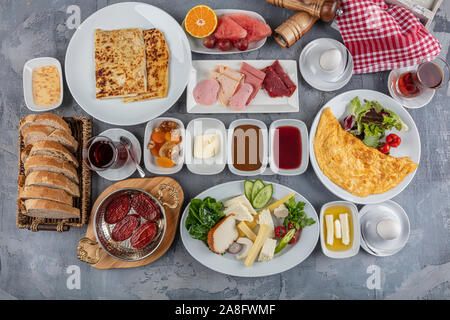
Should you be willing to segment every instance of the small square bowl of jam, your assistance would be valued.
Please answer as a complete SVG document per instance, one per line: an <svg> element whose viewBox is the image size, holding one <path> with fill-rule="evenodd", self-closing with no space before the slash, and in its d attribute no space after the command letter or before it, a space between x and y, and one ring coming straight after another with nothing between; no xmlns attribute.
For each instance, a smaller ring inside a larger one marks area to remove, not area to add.
<svg viewBox="0 0 450 320"><path fill-rule="evenodd" d="M306 124L300 120L290 119L282 119L273 122L270 127L269 132L269 157L270 169L276 174L288 176L300 175L306 171L309 161L309 155L308 132Z"/></svg>
<svg viewBox="0 0 450 320"><path fill-rule="evenodd" d="M321 209L320 216L320 224L321 228L320 233L320 239L322 251L327 257L340 259L345 258L349 258L355 255L359 252L360 244L360 224L358 210L355 204L345 201L335 201L324 204Z"/></svg>
<svg viewBox="0 0 450 320"><path fill-rule="evenodd" d="M57 59L50 57L43 57L30 60L25 63L23 70L23 77L24 99L29 110L36 112L42 112L52 110L58 108L61 104L63 100L63 79L61 65Z"/></svg>
<svg viewBox="0 0 450 320"><path fill-rule="evenodd" d="M229 170L234 174L242 176L254 176L262 174L266 169L268 162L268 132L267 127L264 122L252 119L239 119L241 120L236 120L231 123L228 132L228 161L227 159Z"/></svg>

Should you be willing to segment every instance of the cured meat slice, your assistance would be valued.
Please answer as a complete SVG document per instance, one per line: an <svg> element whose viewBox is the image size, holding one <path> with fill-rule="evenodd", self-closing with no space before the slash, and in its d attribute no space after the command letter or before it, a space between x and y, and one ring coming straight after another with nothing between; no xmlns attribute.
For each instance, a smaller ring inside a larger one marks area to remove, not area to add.
<svg viewBox="0 0 450 320"><path fill-rule="evenodd" d="M140 216L149 221L155 221L159 219L161 214L159 209L157 205L153 201L153 200L149 198L145 195L141 193L134 195L131 201L131 206L136 213Z"/></svg>
<svg viewBox="0 0 450 320"><path fill-rule="evenodd" d="M220 88L218 98L221 104L228 106L231 98L235 93L244 77L244 75L238 72L228 68L224 66L219 66L216 70L211 73L211 76L215 79L220 83Z"/></svg>
<svg viewBox="0 0 450 320"><path fill-rule="evenodd" d="M235 21L235 22L248 32L246 37L249 42L257 41L267 37L271 35L272 31L270 26L259 20L242 13L234 13L227 16Z"/></svg>
<svg viewBox="0 0 450 320"><path fill-rule="evenodd" d="M280 77L275 71L272 67L268 67L263 70L266 72L266 76L264 80L263 85L264 89L266 90L270 97L274 98L277 97L288 96L290 93L289 89L286 86Z"/></svg>
<svg viewBox="0 0 450 320"><path fill-rule="evenodd" d="M220 85L217 80L213 79L205 79L197 84L193 91L194 98L198 104L207 106L212 105L217 101L219 89L220 89Z"/></svg>
<svg viewBox="0 0 450 320"><path fill-rule="evenodd" d="M289 98L295 91L297 87L285 72L277 59L271 66L281 79L288 89L290 93L288 94Z"/></svg>
<svg viewBox="0 0 450 320"><path fill-rule="evenodd" d="M249 98L254 90L253 91L253 86L247 83L243 83L237 91L231 98L229 102L229 106L230 106L232 110L238 111L242 111L245 107Z"/></svg>
<svg viewBox="0 0 450 320"><path fill-rule="evenodd" d="M130 241L131 246L136 249L140 249L144 247L150 243L155 237L158 229L155 223L151 222L146 222L146 223L139 227L133 235Z"/></svg>
<svg viewBox="0 0 450 320"><path fill-rule="evenodd" d="M253 90L251 94L246 103L247 106L255 97L258 93L265 78L266 74L262 71L255 68L244 62L243 61L240 72L245 75L244 82L251 85L253 88Z"/></svg>
<svg viewBox="0 0 450 320"><path fill-rule="evenodd" d="M113 224L117 223L123 219L128 213L130 211L131 203L130 196L128 195L122 195L112 200L111 202L106 209L105 216L104 215L105 222L109 224Z"/></svg>
<svg viewBox="0 0 450 320"><path fill-rule="evenodd" d="M248 32L232 19L227 16L223 16L218 18L218 25L214 33L215 39L221 39L236 40L246 38Z"/></svg>
<svg viewBox="0 0 450 320"><path fill-rule="evenodd" d="M129 215L124 218L118 223L115 226L111 234L111 238L115 241L119 242L124 241L132 236L133 232L139 227L140 223L140 218L138 215L132 214L134 215Z"/></svg>

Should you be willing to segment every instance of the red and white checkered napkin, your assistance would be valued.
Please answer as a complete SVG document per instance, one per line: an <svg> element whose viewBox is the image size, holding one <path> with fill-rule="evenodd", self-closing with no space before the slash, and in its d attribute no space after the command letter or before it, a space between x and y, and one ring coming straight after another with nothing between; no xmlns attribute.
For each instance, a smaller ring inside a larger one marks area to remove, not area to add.
<svg viewBox="0 0 450 320"><path fill-rule="evenodd" d="M353 56L354 62L354 73L369 73L415 65L425 60L429 60L440 53L441 47L439 43L410 11L397 5L387 4L382 0L341 0L341 7L345 13L336 19L345 44Z"/></svg>

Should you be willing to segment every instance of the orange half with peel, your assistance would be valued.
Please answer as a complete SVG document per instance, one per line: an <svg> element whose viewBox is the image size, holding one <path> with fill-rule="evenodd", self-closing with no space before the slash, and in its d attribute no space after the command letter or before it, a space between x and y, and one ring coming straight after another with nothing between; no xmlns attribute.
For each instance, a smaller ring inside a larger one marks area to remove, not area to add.
<svg viewBox="0 0 450 320"><path fill-rule="evenodd" d="M213 9L208 6L204 5L199 5L190 9L186 15L184 22L184 26L186 31L192 36L198 38L203 38L208 36L212 34L215 30L217 26L218 22L217 16Z"/></svg>

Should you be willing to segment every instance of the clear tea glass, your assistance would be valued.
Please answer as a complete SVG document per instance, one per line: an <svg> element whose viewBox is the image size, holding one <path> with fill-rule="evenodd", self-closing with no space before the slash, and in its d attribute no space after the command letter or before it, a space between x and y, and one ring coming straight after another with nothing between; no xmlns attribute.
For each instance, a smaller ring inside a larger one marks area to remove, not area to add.
<svg viewBox="0 0 450 320"><path fill-rule="evenodd" d="M128 152L126 148L122 143L113 141L109 138L104 136L95 136L88 141L85 148L83 148L83 160L90 169L94 171L103 171L109 169L119 169L126 164L128 157Z"/></svg>

